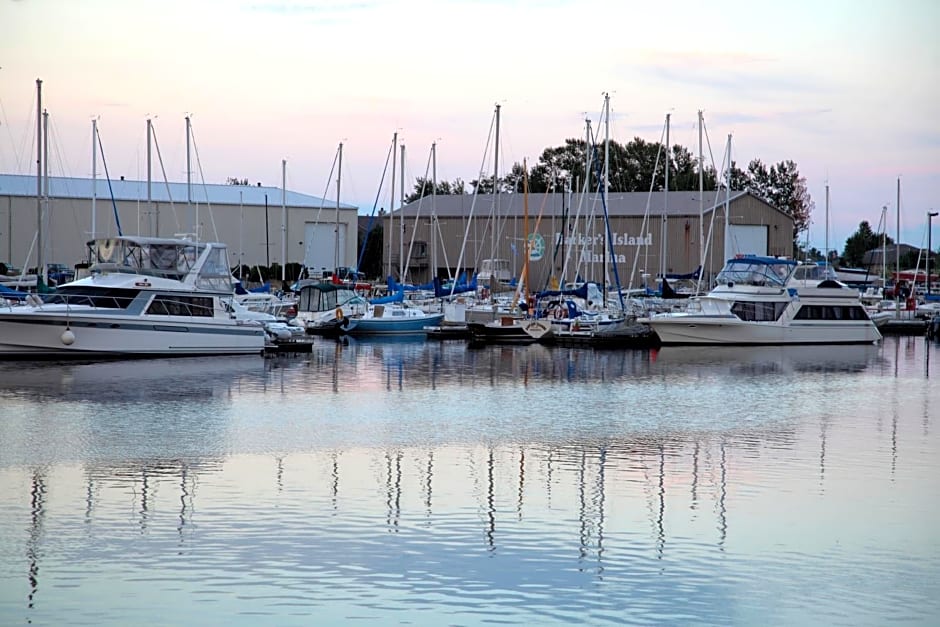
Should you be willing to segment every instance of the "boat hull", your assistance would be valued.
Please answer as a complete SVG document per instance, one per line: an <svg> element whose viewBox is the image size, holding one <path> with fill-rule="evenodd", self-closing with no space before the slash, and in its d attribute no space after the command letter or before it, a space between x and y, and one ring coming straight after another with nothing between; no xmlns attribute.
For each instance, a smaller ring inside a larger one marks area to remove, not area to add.
<svg viewBox="0 0 940 627"><path fill-rule="evenodd" d="M820 344L866 344L878 341L883 337L872 322L841 322L801 324L796 320L786 324L742 321L733 317L714 318L673 315L667 317L649 319L648 323L664 346L673 345L797 345Z"/></svg>
<svg viewBox="0 0 940 627"><path fill-rule="evenodd" d="M353 336L380 335L425 334L425 326L439 326L444 317L444 313L419 316L385 317L363 317L357 319L355 325L348 330L347 334Z"/></svg>
<svg viewBox="0 0 940 627"><path fill-rule="evenodd" d="M474 322L468 322L467 327L470 334L471 342L478 343L521 344L530 344L540 341L548 340L553 334L550 323L543 320L514 320L510 323L504 320L486 323Z"/></svg>
<svg viewBox="0 0 940 627"><path fill-rule="evenodd" d="M23 312L12 311L0 312L0 359L62 358L180 356L261 354L265 346L265 331L258 323L209 320L202 322L187 318L184 322L161 316L161 320L149 320L135 316L100 316L32 311L25 307Z"/></svg>

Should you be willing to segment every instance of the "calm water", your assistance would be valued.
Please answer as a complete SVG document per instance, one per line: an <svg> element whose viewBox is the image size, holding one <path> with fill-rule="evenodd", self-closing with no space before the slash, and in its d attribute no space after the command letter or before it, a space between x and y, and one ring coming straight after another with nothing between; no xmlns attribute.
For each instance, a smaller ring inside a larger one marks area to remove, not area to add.
<svg viewBox="0 0 940 627"><path fill-rule="evenodd" d="M0 363L0 624L92 625L193 624L297 625L366 623L432 625L585 623L819 625L938 624L940 614L940 346L920 338L887 338L881 346L855 347L616 351L531 347L469 349L462 343L320 341L310 356L61 364Z"/></svg>

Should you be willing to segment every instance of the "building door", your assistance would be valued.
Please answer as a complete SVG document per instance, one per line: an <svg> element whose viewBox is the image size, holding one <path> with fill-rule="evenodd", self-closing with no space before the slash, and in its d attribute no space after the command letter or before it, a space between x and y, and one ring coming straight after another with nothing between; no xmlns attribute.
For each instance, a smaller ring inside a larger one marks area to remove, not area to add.
<svg viewBox="0 0 940 627"><path fill-rule="evenodd" d="M304 264L311 276L321 276L326 271L332 273L336 266L345 266L349 265L344 253L346 246L346 231L347 225L343 223L309 223L305 223L305 249ZM339 253L337 257L337 227L338 233Z"/></svg>
<svg viewBox="0 0 940 627"><path fill-rule="evenodd" d="M729 225L729 241L725 243L725 259L729 259L739 254L748 254L766 256L768 252L768 227L764 225Z"/></svg>

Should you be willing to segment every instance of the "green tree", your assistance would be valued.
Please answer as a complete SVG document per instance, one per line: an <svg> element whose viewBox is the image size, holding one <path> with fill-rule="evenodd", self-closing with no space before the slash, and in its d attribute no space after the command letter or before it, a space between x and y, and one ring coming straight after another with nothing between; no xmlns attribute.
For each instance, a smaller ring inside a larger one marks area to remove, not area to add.
<svg viewBox="0 0 940 627"><path fill-rule="evenodd" d="M753 159L748 166L749 189L759 196L791 217L794 222L794 253L798 247L798 235L807 229L815 205L807 189L805 178L801 176L795 162L791 160L783 161L768 168L760 159Z"/></svg>
<svg viewBox="0 0 940 627"><path fill-rule="evenodd" d="M405 197L405 203L409 203L417 200L425 196L429 196L433 194L434 186L433 182L424 177L418 177L415 182L413 191ZM464 182L460 177L451 182L445 180L437 182L437 195L453 195L466 193L466 187Z"/></svg>
<svg viewBox="0 0 940 627"><path fill-rule="evenodd" d="M857 267L862 265L865 253L881 245L881 237L873 231L870 225L867 221L862 221L855 233L854 233L847 238L842 255L842 261L844 265L851 267Z"/></svg>

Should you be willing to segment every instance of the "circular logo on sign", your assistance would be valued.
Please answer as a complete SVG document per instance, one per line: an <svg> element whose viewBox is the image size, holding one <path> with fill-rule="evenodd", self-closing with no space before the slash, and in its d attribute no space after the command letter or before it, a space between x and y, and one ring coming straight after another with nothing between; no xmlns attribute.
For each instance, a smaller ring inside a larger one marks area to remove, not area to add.
<svg viewBox="0 0 940 627"><path fill-rule="evenodd" d="M528 235L529 257L529 261L538 261L544 256L545 248L545 242L543 237L537 233L532 233Z"/></svg>

